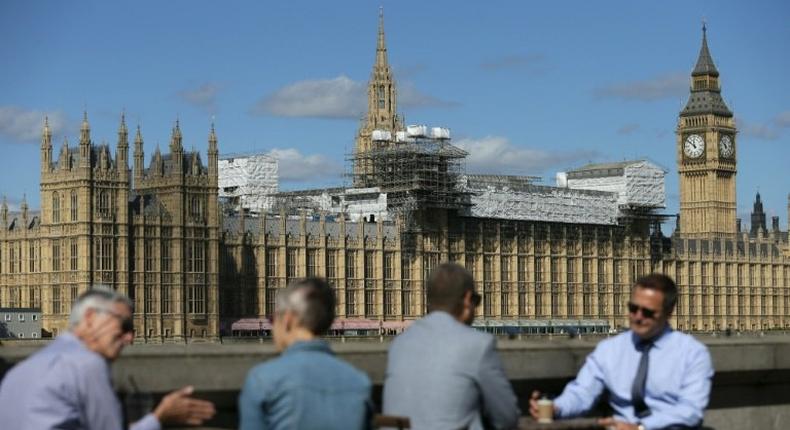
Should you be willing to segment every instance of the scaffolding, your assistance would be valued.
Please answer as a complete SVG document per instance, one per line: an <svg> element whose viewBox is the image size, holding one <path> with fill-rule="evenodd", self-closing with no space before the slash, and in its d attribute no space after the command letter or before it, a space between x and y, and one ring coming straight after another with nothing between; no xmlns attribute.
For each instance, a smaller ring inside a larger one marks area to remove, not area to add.
<svg viewBox="0 0 790 430"><path fill-rule="evenodd" d="M389 207L397 211L411 211L421 209L459 209L465 206L464 192L458 187L458 180L463 173L462 162L469 153L450 144L447 139L433 138L419 136L397 141L375 141L373 149L352 154L349 158L352 166L350 176L355 187L369 188L376 187L387 194L387 202Z"/></svg>

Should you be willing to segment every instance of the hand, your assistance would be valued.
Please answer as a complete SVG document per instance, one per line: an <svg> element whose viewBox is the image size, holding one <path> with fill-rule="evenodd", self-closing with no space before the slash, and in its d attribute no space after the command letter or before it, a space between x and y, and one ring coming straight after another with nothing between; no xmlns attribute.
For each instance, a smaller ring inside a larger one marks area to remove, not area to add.
<svg viewBox="0 0 790 430"><path fill-rule="evenodd" d="M538 401L542 394L536 390L532 392L530 397L529 408L529 412L533 419L538 420ZM553 415L556 415L556 407L553 407Z"/></svg>
<svg viewBox="0 0 790 430"><path fill-rule="evenodd" d="M638 430L638 425L615 420L612 416L607 418L603 418L598 420L598 424L612 430Z"/></svg>
<svg viewBox="0 0 790 430"><path fill-rule="evenodd" d="M190 397L195 389L191 386L187 386L170 393L165 396L153 412L162 426L169 424L182 425L201 425L204 421L213 417L215 413L214 405L211 402Z"/></svg>

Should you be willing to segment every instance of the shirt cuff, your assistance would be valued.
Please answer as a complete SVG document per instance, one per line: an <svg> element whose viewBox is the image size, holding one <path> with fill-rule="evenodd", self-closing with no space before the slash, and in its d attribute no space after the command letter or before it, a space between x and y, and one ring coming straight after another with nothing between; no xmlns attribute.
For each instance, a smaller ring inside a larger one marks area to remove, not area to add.
<svg viewBox="0 0 790 430"><path fill-rule="evenodd" d="M141 419L134 423L130 426L130 430L161 430L161 424L153 413L149 413Z"/></svg>

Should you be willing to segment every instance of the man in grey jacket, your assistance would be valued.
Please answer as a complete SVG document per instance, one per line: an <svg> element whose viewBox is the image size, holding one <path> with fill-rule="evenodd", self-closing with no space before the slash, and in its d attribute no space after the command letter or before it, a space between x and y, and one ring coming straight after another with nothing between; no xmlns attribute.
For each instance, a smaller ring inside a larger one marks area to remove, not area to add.
<svg viewBox="0 0 790 430"><path fill-rule="evenodd" d="M474 317L474 311L480 301L480 295L474 292L474 280L465 269L454 263L441 264L431 275L426 290L429 314L414 324L394 340L389 350L383 397L383 414L388 415L409 417L413 429L449 430L466 429L474 430L486 428L507 429L516 427L520 413L515 395L495 349L495 340L492 335L476 331L470 327Z"/></svg>

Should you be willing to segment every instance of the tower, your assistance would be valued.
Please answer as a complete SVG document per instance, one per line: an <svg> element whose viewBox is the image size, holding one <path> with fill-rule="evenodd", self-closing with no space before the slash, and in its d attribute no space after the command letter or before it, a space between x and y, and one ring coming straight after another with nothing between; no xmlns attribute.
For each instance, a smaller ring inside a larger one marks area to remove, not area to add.
<svg viewBox="0 0 790 430"><path fill-rule="evenodd" d="M358 154L372 149L372 142L371 135L374 130L384 130L392 133L403 129L402 120L397 113L397 104L396 87L391 68L388 62L387 50L385 41L383 7L379 14L379 22L377 39L376 56L368 86L368 108L357 135L354 153ZM364 165L354 167L356 173L371 167Z"/></svg>
<svg viewBox="0 0 790 430"><path fill-rule="evenodd" d="M679 115L677 131L677 158L680 187L680 233L685 236L700 237L730 235L736 233L736 127L733 115L722 98L719 75L708 48L705 25L703 25L702 45L696 65L691 75L690 95L686 105Z"/></svg>
<svg viewBox="0 0 790 430"><path fill-rule="evenodd" d="M750 236L758 236L760 232L767 234L766 219L766 215L763 208L763 205L759 191L756 196L751 215L751 219Z"/></svg>

